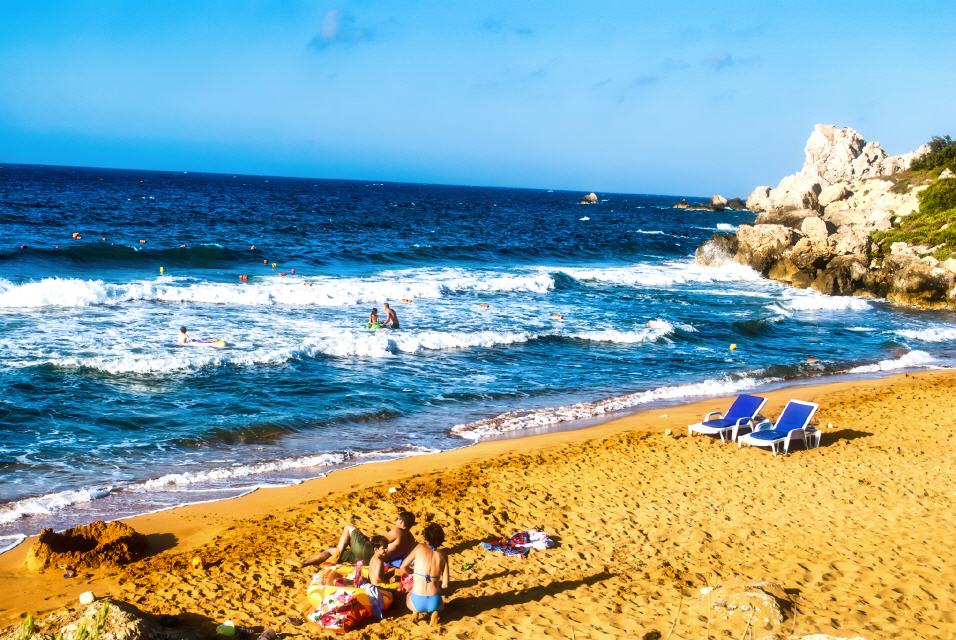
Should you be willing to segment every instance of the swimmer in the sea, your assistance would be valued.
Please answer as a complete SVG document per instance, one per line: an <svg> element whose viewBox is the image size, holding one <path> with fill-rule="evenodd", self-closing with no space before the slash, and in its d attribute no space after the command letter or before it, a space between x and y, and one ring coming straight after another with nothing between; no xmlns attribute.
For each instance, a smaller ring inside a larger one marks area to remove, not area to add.
<svg viewBox="0 0 956 640"><path fill-rule="evenodd" d="M191 339L188 335L187 331L187 327L181 325L180 329L180 333L178 339L178 344L185 344L191 341Z"/></svg>
<svg viewBox="0 0 956 640"><path fill-rule="evenodd" d="M381 324L378 315L377 308L372 308L367 323L367 328L377 329L381 327Z"/></svg>

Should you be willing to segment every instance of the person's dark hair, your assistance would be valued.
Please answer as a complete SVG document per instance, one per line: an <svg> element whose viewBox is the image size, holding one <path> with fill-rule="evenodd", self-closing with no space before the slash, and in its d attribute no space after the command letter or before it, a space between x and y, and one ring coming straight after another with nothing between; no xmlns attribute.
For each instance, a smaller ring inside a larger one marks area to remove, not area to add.
<svg viewBox="0 0 956 640"><path fill-rule="evenodd" d="M187 333L187 329L185 326L181 326L180 328L180 332L183 333Z"/></svg>
<svg viewBox="0 0 956 640"><path fill-rule="evenodd" d="M434 549L436 549L442 545L445 539L445 535L441 526L433 522L426 525L423 531L423 536L428 544Z"/></svg>
<svg viewBox="0 0 956 640"><path fill-rule="evenodd" d="M405 509L399 512L397 517L401 520L406 529L410 529L411 527L415 525L416 521L415 515Z"/></svg>
<svg viewBox="0 0 956 640"><path fill-rule="evenodd" d="M372 308L371 311L371 313L377 313L377 308Z"/></svg>
<svg viewBox="0 0 956 640"><path fill-rule="evenodd" d="M385 302L384 305L385 308L389 308L389 306L390 306L388 302Z"/></svg>
<svg viewBox="0 0 956 640"><path fill-rule="evenodd" d="M384 536L380 535L375 535L370 539L370 543L373 549L383 548L387 548L389 543L388 539Z"/></svg>

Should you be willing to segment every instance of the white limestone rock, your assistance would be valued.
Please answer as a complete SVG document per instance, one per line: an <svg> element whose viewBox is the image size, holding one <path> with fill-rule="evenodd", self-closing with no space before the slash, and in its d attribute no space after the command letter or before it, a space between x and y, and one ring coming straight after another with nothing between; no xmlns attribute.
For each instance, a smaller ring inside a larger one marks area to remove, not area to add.
<svg viewBox="0 0 956 640"><path fill-rule="evenodd" d="M824 208L833 203L848 197L851 193L845 184L840 183L838 184L832 184L823 188L818 197L819 206Z"/></svg>

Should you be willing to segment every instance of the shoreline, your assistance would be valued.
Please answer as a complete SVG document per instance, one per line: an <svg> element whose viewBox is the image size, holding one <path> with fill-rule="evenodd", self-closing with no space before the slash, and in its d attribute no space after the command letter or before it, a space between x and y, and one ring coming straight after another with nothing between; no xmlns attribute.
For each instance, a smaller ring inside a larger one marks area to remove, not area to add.
<svg viewBox="0 0 956 640"><path fill-rule="evenodd" d="M729 445L719 448L707 438L684 439L686 423L696 422L705 411L728 406L727 398L712 398L665 407L643 407L638 411L584 428L485 441L453 450L359 465L291 486L257 490L240 497L208 503L183 506L123 520L148 536L156 555L127 568L89 572L72 581L63 579L58 573L30 574L20 566L30 545L23 544L0 555L0 626L12 625L23 612L38 613L73 603L79 592L91 589L96 593L129 598L129 583L148 584L160 577L150 574L160 567L172 571L183 557L231 552L229 541L240 535L239 522L257 542L275 519L305 524L293 547L315 548L312 539L326 540L349 514L371 527L389 516L380 511L419 500L411 490L424 480L445 485L454 476L464 474L460 497L431 512L435 519L447 522L462 500L475 500L474 492L491 476L509 470L510 460L517 458L545 459L554 455L559 476L569 475L561 456L602 449L622 438L633 438L636 446L648 447L647 438L671 428L677 438L652 439L653 447L677 447L676 454L689 457L699 447L728 458L728 464L740 464L745 458L754 465L823 464L823 458L848 449L841 444L867 443L854 438L860 425L836 425L837 431L824 430L825 447L783 458L772 458L768 452L741 450ZM956 372L948 369L915 373L904 373L873 379L786 386L768 392L768 415L775 417L787 397L824 401L817 421L827 424L830 403L866 393L892 395L899 386L913 389L934 384L956 386ZM542 513L537 521L510 522L512 518L496 518L494 513L519 509L508 496L492 495L482 499L498 505L491 515L497 524L492 530L511 533L505 529L539 525L560 529L558 513ZM450 541L457 550L464 541L489 531L471 531L463 524L451 527ZM293 550L273 550L258 560L275 569ZM304 587L298 585L288 597L304 604ZM522 481L534 484L536 480L523 462ZM150 597L140 592L141 604L156 605ZM256 624L254 617L238 616L246 624ZM643 455L627 465L644 464ZM400 488L394 495L386 491L391 485ZM465 556L473 551L464 548L457 552ZM568 498L589 500L587 494ZM322 506L322 516L315 516L317 506ZM835 438L848 427L848 436ZM653 491L670 491L669 485ZM539 487L531 490L533 495L543 490ZM377 632L387 628L376 624ZM654 459L650 450L647 461Z"/></svg>
<svg viewBox="0 0 956 640"><path fill-rule="evenodd" d="M222 492L237 491L235 495L185 502L115 517L95 518L108 522L123 521L176 509L239 499L262 490L292 487L361 466L420 456L446 453L488 442L515 440L570 431L586 430L604 423L628 418L641 412L704 402L742 393L764 393L786 388L809 387L846 382L876 380L906 373L953 369L949 366L910 361L909 355L921 351L911 350L897 358L818 375L789 378L752 378L744 375L738 379L712 379L625 393L563 405L512 410L472 422L452 426L447 429L448 433L461 440L461 445L445 449L414 451L392 454L385 452L360 454L352 457L360 459L334 463L316 475L278 484L268 482L268 476L263 476L258 485L250 487L223 487ZM39 533L16 532L3 536L20 539L5 546L0 543L0 555L13 550ZM546 419L532 426L486 430L484 426L500 422L517 424L520 420L535 419L542 416ZM565 417L568 411L584 411L589 409L593 411L588 415ZM92 521L88 519L54 530L60 531ZM309 453L298 457L338 455L334 453ZM459 427L479 426L474 431L460 432ZM47 497L21 498L14 503ZM133 486L154 480L148 479L133 484ZM701 393L686 393L694 389ZM94 490L88 487L79 490Z"/></svg>

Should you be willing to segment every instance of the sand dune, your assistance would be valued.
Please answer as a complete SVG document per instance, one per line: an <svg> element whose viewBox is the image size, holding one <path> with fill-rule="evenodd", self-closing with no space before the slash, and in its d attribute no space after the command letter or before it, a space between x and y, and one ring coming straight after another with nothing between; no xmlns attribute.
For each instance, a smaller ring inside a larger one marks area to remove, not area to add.
<svg viewBox="0 0 956 640"><path fill-rule="evenodd" d="M753 620L754 636L827 633L839 636L948 638L956 634L956 557L951 544L956 527L954 456L956 374L932 372L877 380L793 388L771 393L766 413L775 416L790 396L822 403L816 421L830 424L820 449L773 457L765 450L741 448L706 437L687 438L685 426L707 410L727 406L726 399L648 411L585 430L483 444L461 451L364 466L296 487L266 491L232 502L186 508L129 521L167 550L119 571L92 574L73 584L57 576L32 577L16 565L23 548L0 557L0 613L7 624L23 611L41 611L62 604L89 587L156 613L183 615L183 625L232 618L238 625L269 625L286 637L310 637L322 632L289 620L303 611L310 572L284 563L285 557L304 556L333 541L343 522L351 521L370 533L384 528L401 506L444 525L452 555L453 594L440 631L417 623L402 611L350 635L359 638L667 638L741 637L750 614L716 609L699 595L704 587L769 580L779 583L791 600L779 625ZM556 549L532 552L526 559L497 556L476 546L480 540L530 527L546 529L560 541ZM206 568L191 566L198 556Z"/></svg>

